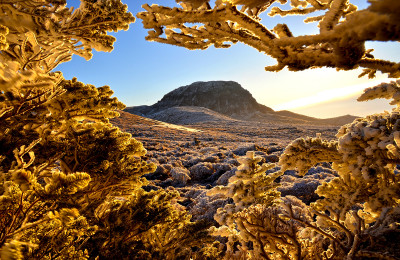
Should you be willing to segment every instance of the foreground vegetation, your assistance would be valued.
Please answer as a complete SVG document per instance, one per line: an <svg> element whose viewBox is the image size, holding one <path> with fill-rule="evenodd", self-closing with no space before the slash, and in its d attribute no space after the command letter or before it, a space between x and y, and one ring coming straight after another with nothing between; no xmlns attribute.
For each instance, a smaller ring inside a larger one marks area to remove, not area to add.
<svg viewBox="0 0 400 260"><path fill-rule="evenodd" d="M90 258L147 259L216 259L220 258L261 259L394 259L398 257L400 182L396 167L400 157L400 115L399 110L359 119L339 130L336 141L324 141L319 137L296 140L287 147L279 162L280 170L267 174L278 165L260 163L260 158L250 152L240 160L241 166L226 186L218 186L208 191L210 195L219 194L232 199L232 203L220 208L214 217L219 226L211 227L204 221L193 222L185 209L176 202L179 195L174 189L143 190L148 181L142 176L155 170L155 166L142 160L146 152L141 143L109 123L109 119L118 116L116 110L124 108L107 85L99 88L76 81L63 79L61 72L54 72L59 63L69 61L74 54L90 59L92 50L111 51L115 39L106 32L128 29L134 18L119 0L83 0L77 10L66 8L63 0L0 1L0 68L0 259L86 259ZM364 67L364 74L373 77L378 70L392 77L400 77L400 64L374 59L370 50L365 50L364 43L369 40L400 41L399 1L393 0L374 0L368 9L357 11L355 6L343 0L316 0L291 1L292 9L286 12L273 7L271 15L303 14L326 9L325 15L307 19L319 22L321 34L295 38L286 25L277 25L272 33L260 23L259 15L274 2L265 0L217 1L212 7L208 1L189 0L180 2L182 7L173 9L159 6L145 6L146 12L137 14L147 28L152 28L147 39L195 49L203 49L212 44L218 47L227 47L226 42L241 41L275 58L279 64L266 70L277 71L286 67L296 70L325 66L346 70ZM339 176L316 189L320 199L309 205L292 196L281 197L277 189L277 179L285 170L294 169L301 175L319 162L330 162ZM400 80L366 90L359 101L377 98L393 99L392 104L399 104ZM204 27L186 27L185 22L204 23Z"/></svg>

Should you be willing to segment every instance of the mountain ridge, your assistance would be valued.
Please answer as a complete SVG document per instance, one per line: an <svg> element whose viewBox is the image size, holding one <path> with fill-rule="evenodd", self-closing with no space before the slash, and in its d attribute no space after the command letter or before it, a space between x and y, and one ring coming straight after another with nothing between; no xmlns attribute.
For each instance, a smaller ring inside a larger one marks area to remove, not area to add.
<svg viewBox="0 0 400 260"><path fill-rule="evenodd" d="M191 117L201 116L202 119L194 120L197 122L203 120L209 121L228 120L263 121L272 121L291 123L308 124L306 123L329 125L341 125L352 122L357 117L348 115L340 117L321 119L300 114L285 110L283 111L275 111L269 107L258 103L249 91L243 88L239 83L232 81L209 81L207 82L199 81L188 85L179 87L165 94L162 99L150 106L145 105L139 106L127 107L124 111L134 114L171 123L182 124L189 124L194 121Z"/></svg>

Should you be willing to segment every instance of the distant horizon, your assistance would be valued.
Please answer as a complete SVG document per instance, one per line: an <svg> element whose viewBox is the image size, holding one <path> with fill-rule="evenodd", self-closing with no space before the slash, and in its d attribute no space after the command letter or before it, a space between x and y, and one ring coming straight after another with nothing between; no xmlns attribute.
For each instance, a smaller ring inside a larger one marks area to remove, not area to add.
<svg viewBox="0 0 400 260"><path fill-rule="evenodd" d="M234 82L239 84L244 89L250 92L250 93L256 100L259 104L267 106L277 112L282 111L288 111L307 116L323 119L332 118L349 115L359 117L363 117L370 114L376 113L367 109L372 106L373 107L380 106L385 107L386 103L386 110L389 111L396 106L389 105L389 101L383 99L364 102L359 102L355 99L362 93L365 88L375 86L378 81L372 81L366 84L362 84L351 87L346 87L339 89L343 93L338 93L334 91L328 91L320 92L310 97L297 100L273 107L267 104L264 104L258 101L251 91L247 89L239 82L232 80L211 80L207 81L203 80L198 80L186 85L178 86L172 90L164 93L163 97L167 94L181 87L187 86L199 82ZM320 117L313 114L315 110L325 106L330 107L350 102L353 103L358 104L358 108L355 113L339 114L331 112L324 117ZM127 105L125 106L129 107L150 106L155 104L161 100L162 98L150 104L140 104L131 106ZM316 97L320 97L324 94L331 94L330 98L327 98L321 101L313 98ZM304 101L309 101L311 100L315 101L312 103L304 104ZM363 114L359 114L361 110L365 110ZM298 104L298 106L293 106L294 104ZM388 82L391 80L387 80L384 82ZM384 113L384 110L380 111Z"/></svg>
<svg viewBox="0 0 400 260"><path fill-rule="evenodd" d="M60 64L56 69L63 72L65 78L70 79L75 76L81 82L99 87L106 85L110 86L119 100L128 106L149 105L154 103L161 99L163 95L178 87L190 84L196 81L231 80L240 83L242 87L249 91L258 102L274 109L283 105L312 97L318 98L318 94L327 91L342 91L344 87L366 84L371 81L367 77L357 78L363 70L359 69L348 71L337 71L333 68L319 68L296 72L285 69L279 72L266 72L264 68L275 64L275 60L241 43L233 44L229 49L219 49L212 47L202 51L198 50L192 51L181 47L146 41L147 30L144 29L140 19L136 19L135 23L131 24L129 30L116 33L111 33L117 40L111 53L93 51L93 58L87 61L80 57L74 55L71 61ZM359 116L380 112L391 109L387 101L383 100L364 103L355 102L355 97L346 97L345 101L341 99L314 106L292 108L288 109L293 112L319 118L335 117L339 115L352 114ZM302 16L286 17L269 17L263 14L262 21L267 28L272 28L278 23L287 23L295 35L306 35L318 33L317 23L304 24ZM372 54L377 58L388 60L400 60L400 50L398 42L367 42L366 49L376 49ZM146 0L129 1L123 0L134 15L143 10L140 5L147 3L174 5L176 1ZM356 2L362 10L368 6L367 0ZM68 5L78 7L80 0L68 0ZM387 77L378 72L376 80L387 81Z"/></svg>

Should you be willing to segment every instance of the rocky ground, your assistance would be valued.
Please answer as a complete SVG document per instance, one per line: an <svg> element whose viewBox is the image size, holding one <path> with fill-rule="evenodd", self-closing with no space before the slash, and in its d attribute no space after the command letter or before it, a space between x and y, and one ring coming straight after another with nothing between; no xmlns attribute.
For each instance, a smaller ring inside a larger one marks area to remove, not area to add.
<svg viewBox="0 0 400 260"><path fill-rule="evenodd" d="M137 139L141 141L147 150L146 160L153 162L157 165L157 171L146 176L151 183L146 189L172 188L178 190L182 197L180 203L188 209L195 219L207 218L212 221L217 208L224 206L229 200L216 196L210 197L205 194L207 190L217 185L226 185L230 177L234 175L239 164L237 158L246 154L247 151L253 151L263 158L263 162L277 163L286 145L297 138L309 136L314 136L318 133L328 140L334 139L338 126L274 124L273 122L255 122L214 118L209 121L195 122L183 125L176 125L121 112L121 117L113 119L112 123L129 132ZM307 204L316 200L317 196L314 192L316 188L322 181L332 179L335 175L328 163L324 163L313 168L302 178L298 177L294 171L288 171L279 179L282 196L293 195L301 199Z"/></svg>

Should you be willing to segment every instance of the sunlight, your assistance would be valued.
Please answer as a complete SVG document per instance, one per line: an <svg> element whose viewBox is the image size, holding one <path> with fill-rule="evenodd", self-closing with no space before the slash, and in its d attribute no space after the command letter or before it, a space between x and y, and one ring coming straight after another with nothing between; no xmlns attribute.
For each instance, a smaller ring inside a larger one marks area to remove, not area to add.
<svg viewBox="0 0 400 260"><path fill-rule="evenodd" d="M308 107L328 102L337 101L347 98L356 94L362 94L363 90L369 87L372 87L379 84L383 82L388 82L391 80L383 80L379 79L381 80L376 80L365 83L339 88L327 90L322 91L310 96L294 100L274 106L273 108L275 111L286 110Z"/></svg>

